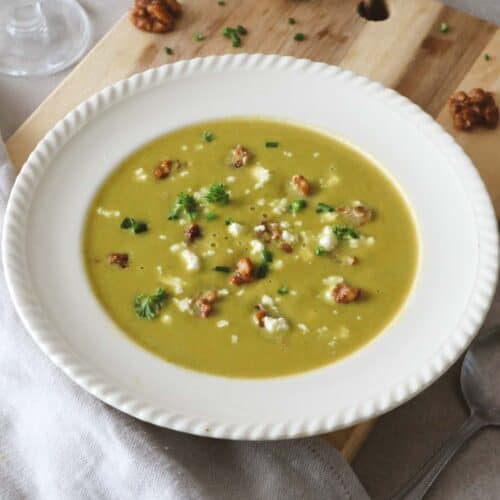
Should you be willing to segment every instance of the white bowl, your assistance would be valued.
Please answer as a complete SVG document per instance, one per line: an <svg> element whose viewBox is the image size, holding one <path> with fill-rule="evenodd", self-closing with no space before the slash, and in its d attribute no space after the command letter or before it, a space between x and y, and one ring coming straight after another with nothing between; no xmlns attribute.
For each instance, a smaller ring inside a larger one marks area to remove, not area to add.
<svg viewBox="0 0 500 500"><path fill-rule="evenodd" d="M31 335L49 357L76 382L97 397L128 414L159 425L196 434L237 439L278 439L328 432L380 414L414 396L443 373L464 350L480 327L491 301L497 277L497 233L495 215L483 184L466 154L426 113L394 91L337 67L286 57L243 54L201 58L180 62L142 73L105 89L70 113L40 142L19 175L7 208L3 238L3 255L8 284L17 309ZM327 129L351 142L377 160L402 189L415 214L420 233L421 255L419 271L412 293L399 317L369 344L343 360L307 373L268 379L234 379L198 373L168 363L146 351L127 338L106 315L89 288L81 258L81 238L85 212L97 188L120 161L143 144L178 127L208 119L246 115L282 118Z"/></svg>

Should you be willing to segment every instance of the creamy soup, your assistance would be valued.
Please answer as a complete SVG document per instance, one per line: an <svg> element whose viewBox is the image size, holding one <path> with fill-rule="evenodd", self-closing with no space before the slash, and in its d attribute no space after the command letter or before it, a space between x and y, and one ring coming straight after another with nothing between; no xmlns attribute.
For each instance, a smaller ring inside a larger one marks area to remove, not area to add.
<svg viewBox="0 0 500 500"><path fill-rule="evenodd" d="M262 377L283 375L309 370L338 360L368 343L394 319L408 295L417 270L418 248L416 229L410 211L397 187L371 160L344 143L324 133L283 122L251 118L213 121L177 130L146 145L118 165L99 190L89 209L83 241L84 259L92 287L105 310L133 341L164 359L191 369L229 376Z"/></svg>

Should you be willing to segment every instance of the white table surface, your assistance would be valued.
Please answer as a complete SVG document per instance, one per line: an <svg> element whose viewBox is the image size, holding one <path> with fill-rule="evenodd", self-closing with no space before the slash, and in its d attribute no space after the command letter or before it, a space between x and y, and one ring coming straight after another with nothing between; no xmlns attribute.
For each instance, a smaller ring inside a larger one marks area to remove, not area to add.
<svg viewBox="0 0 500 500"><path fill-rule="evenodd" d="M379 419L378 423L354 462L354 469L367 489L374 499L385 499L420 466L462 422L466 416L466 408L459 392L459 366L456 365L438 381L416 398ZM446 469L428 496L429 500L445 499L469 500L473 499L496 500L500 498L500 431L489 429L483 431L471 441ZM64 77L66 73L60 73L51 77L28 79L19 79L0 77L0 130L4 138L8 137L33 111ZM123 13L132 2L127 0L80 0L81 5L86 9L92 21L94 42L98 40ZM476 14L500 23L500 0L444 0L449 4L470 10ZM500 314L490 315L490 322L494 321L494 315L500 323Z"/></svg>

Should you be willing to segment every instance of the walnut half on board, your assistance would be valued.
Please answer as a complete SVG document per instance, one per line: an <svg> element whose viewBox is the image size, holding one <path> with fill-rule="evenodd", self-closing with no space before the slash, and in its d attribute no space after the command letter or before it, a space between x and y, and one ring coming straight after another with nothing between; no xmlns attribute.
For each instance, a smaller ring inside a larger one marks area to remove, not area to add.
<svg viewBox="0 0 500 500"><path fill-rule="evenodd" d="M182 12L182 6L175 0L135 0L135 4L130 11L129 16L132 23L138 28L144 31L155 33L165 33L173 30L175 23L175 18L179 16Z"/></svg>

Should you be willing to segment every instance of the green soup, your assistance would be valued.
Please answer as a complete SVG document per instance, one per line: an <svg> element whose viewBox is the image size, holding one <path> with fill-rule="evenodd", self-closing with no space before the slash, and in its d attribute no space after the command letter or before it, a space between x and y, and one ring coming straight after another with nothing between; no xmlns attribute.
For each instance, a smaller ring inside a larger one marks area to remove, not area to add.
<svg viewBox="0 0 500 500"><path fill-rule="evenodd" d="M418 258L418 244L414 221L399 190L369 159L342 142L317 131L277 121L254 119L229 119L198 124L170 133L148 144L126 159L103 184L89 208L83 243L85 264L95 293L107 312L132 340L166 360L188 368L228 376L253 377L277 376L309 370L336 361L366 344L394 319L407 297L415 277Z"/></svg>

